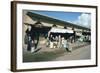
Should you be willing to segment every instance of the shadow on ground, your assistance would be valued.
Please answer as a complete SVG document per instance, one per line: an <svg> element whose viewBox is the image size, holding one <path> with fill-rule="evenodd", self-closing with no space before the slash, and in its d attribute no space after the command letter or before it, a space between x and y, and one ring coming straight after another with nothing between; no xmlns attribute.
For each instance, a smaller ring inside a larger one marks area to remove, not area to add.
<svg viewBox="0 0 100 73"><path fill-rule="evenodd" d="M24 53L23 56L23 62L33 62L46 61L51 61L57 57L61 56L66 52L68 51L64 50L60 50L62 49L58 50L57 50L49 52L43 52L29 53Z"/></svg>

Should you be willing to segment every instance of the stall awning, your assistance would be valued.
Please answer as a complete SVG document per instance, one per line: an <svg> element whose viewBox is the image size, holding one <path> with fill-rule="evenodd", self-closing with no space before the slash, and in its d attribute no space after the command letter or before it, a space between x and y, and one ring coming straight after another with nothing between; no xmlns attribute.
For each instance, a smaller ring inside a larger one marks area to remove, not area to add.
<svg viewBox="0 0 100 73"><path fill-rule="evenodd" d="M51 28L50 32L57 33L74 33L73 30L66 29L56 28Z"/></svg>

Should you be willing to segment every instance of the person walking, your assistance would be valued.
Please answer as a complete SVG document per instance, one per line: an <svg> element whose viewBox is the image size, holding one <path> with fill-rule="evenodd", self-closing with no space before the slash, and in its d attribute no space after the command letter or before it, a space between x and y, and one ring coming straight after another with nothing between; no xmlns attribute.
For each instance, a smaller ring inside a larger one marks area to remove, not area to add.
<svg viewBox="0 0 100 73"><path fill-rule="evenodd" d="M58 40L58 48L61 48L61 44L62 40L61 39L61 35L59 35Z"/></svg>

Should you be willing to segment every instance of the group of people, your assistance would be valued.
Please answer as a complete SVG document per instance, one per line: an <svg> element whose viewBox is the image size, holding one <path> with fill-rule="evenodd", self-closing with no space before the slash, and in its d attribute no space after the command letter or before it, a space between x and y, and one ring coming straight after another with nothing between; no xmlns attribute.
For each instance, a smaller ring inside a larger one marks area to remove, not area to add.
<svg viewBox="0 0 100 73"><path fill-rule="evenodd" d="M27 46L27 51L35 52L33 51L37 50L37 48L39 41L39 33L37 31L33 31L35 30L31 27L33 26L29 26L25 32L26 32L25 35L24 42Z"/></svg>
<svg viewBox="0 0 100 73"><path fill-rule="evenodd" d="M68 44L67 38L66 40L64 36L63 38L61 35L56 36L50 35L51 36L47 37L47 44L46 42L47 47L54 48L62 48L66 49L66 50L71 52L72 51L72 47L71 49L69 42Z"/></svg>
<svg viewBox="0 0 100 73"><path fill-rule="evenodd" d="M50 48L63 48L67 50L68 51L72 51L72 47L71 49L70 45L67 40L63 34L62 35L60 34L54 33L52 34L48 33L49 35L48 34L47 39L46 46ZM24 39L26 46L27 44L27 51L29 51L34 52L37 48L39 41L40 33L38 31L34 30L34 27L33 29L31 25L25 32L26 32L25 37L25 41Z"/></svg>

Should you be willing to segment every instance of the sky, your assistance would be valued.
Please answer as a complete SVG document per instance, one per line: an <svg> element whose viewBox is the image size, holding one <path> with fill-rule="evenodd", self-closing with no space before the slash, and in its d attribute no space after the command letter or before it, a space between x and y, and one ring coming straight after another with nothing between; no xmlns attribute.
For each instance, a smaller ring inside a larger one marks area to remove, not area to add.
<svg viewBox="0 0 100 73"><path fill-rule="evenodd" d="M91 27L91 14L90 13L76 12L62 12L58 11L60 12L56 11L33 11L31 12L39 13L39 14L47 16L58 19L68 22L73 23L77 25L83 26L89 28Z"/></svg>

